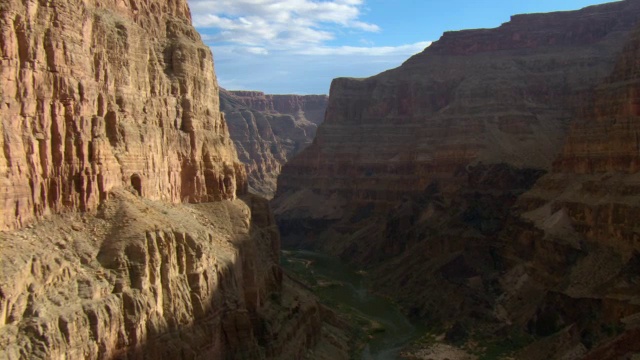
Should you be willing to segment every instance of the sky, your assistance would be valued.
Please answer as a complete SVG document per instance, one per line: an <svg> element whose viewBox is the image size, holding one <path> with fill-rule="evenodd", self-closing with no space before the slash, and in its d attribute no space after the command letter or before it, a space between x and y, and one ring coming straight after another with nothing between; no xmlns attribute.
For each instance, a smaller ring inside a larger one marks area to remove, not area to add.
<svg viewBox="0 0 640 360"><path fill-rule="evenodd" d="M193 23L213 52L216 72L220 86L230 90L257 90L273 94L328 94L331 80L337 77L367 77L398 66L412 55L420 52L447 31L478 28L494 28L507 21L514 14L572 10L608 1L580 0L188 0L191 8Z"/></svg>

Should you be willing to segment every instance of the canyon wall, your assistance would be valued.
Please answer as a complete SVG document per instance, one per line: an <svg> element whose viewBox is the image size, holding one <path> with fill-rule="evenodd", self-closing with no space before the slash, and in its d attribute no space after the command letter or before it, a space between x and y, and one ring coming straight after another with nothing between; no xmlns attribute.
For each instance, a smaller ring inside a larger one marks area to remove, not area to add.
<svg viewBox="0 0 640 360"><path fill-rule="evenodd" d="M230 91L220 90L221 109L225 115L231 137L238 151L238 156L247 168L249 188L251 192L270 198L275 194L277 176L286 162L305 148L311 143L315 135L317 127L323 121L328 99L326 95L271 95L255 91Z"/></svg>
<svg viewBox="0 0 640 360"><path fill-rule="evenodd" d="M539 179L533 188L518 199L517 204L523 218L541 232L537 243L574 248L570 251L578 255L578 260L562 267L564 275L552 283L554 292L559 292L576 303L592 302L589 313L593 323L600 323L599 327L575 326L574 343L584 343L599 337L609 339L593 349L589 349L586 359L617 359L640 353L640 320L640 287L638 281L638 264L640 253L640 233L637 228L637 221L640 214L640 177L640 141L638 137L640 114L640 27L624 47L611 74L595 88L591 97L578 111L563 150L554 163L552 172ZM563 320L555 328L568 325L568 308L550 309ZM549 295L544 297L544 304L549 308ZM615 332L604 333L613 327Z"/></svg>
<svg viewBox="0 0 640 360"><path fill-rule="evenodd" d="M218 90L211 53L190 23L190 14L186 1L60 1L50 2L7 0L0 5L0 82L2 149L0 164L0 230L17 228L48 214L71 210L93 211L107 197L110 189L121 186L134 186L143 197L173 202L198 202L233 198L246 190L246 175L235 151L219 109Z"/></svg>
<svg viewBox="0 0 640 360"><path fill-rule="evenodd" d="M400 67L366 79L339 78L333 81L326 118L311 146L284 168L278 184L278 195L308 189L323 194L339 194L342 198L373 203L394 202L403 196L422 192L433 180L442 180L442 186L456 188L449 181L455 173L470 163L505 163L513 166L548 170L562 146L572 115L585 93L610 73L615 57L638 18L638 2L627 1L571 12L517 16L497 29L464 31L447 33L423 52L410 58Z"/></svg>
<svg viewBox="0 0 640 360"><path fill-rule="evenodd" d="M638 234L635 228L638 144L636 131L637 113L638 44L634 32L640 20L640 2L628 0L567 12L515 16L499 28L451 32L399 67L367 79L337 79L333 82L325 121L319 128L313 144L285 166L279 180L277 194L273 202L285 246L321 248L369 270L377 291L394 297L414 319L443 331L450 342L473 344L501 341L511 347L525 339L530 345L514 357L520 359L616 358L637 352L637 270Z"/></svg>
<svg viewBox="0 0 640 360"><path fill-rule="evenodd" d="M211 53L191 24L187 0L67 0L37 1L3 0L0 4L0 292L0 359L295 359L308 358L346 359L349 350L347 326L308 292L282 274L279 264L280 238L267 201L247 194L247 180L221 112Z"/></svg>
<svg viewBox="0 0 640 360"><path fill-rule="evenodd" d="M165 202L146 200L127 191L114 190L96 216L74 213L50 217L26 228L0 235L0 358L63 359L302 359L321 345L326 356L345 359L349 348L332 325L343 326L331 312L319 305L314 297L283 276L279 263L279 235L266 200L251 196L236 200L177 206ZM327 328L333 329L329 338Z"/></svg>

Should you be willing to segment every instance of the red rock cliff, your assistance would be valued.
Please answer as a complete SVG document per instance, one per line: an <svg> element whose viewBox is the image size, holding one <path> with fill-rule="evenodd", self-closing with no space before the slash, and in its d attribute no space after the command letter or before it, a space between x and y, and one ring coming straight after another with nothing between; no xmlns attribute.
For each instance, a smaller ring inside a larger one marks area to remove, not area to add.
<svg viewBox="0 0 640 360"><path fill-rule="evenodd" d="M615 57L640 14L640 4L634 0L586 8L580 11L520 16L496 29L448 33L423 52L406 61L402 66L367 79L337 79L333 81L325 123L319 129L314 143L284 168L278 186L278 194L291 193L305 188L328 195L335 193L350 199L378 202L392 202L406 194L421 192L433 179L450 179L455 172L471 163L504 163L519 167L548 169L561 149L571 116L586 92L611 73ZM469 50L469 44L478 44L476 48Z"/></svg>
<svg viewBox="0 0 640 360"><path fill-rule="evenodd" d="M349 346L333 332L326 344L322 322L336 318L310 294L285 279L279 266L279 235L267 201L250 195L235 198L246 191L246 173L237 156L220 109L211 53L191 25L187 0L67 0L35 1L3 0L0 4L0 246L0 358L19 359L302 359L319 343L328 358L345 359Z"/></svg>
<svg viewBox="0 0 640 360"><path fill-rule="evenodd" d="M328 100L328 96L324 95L279 95L267 94L257 91L230 91L231 94L248 107L254 110L272 113L287 114L294 116L298 121L306 120L314 124L318 125L323 121Z"/></svg>
<svg viewBox="0 0 640 360"><path fill-rule="evenodd" d="M197 202L218 199L231 199L246 189L245 173L237 157L219 108L218 91L211 54L190 23L190 14L186 1L118 1L59 1L49 2L6 0L0 6L0 32L1 130L4 135L0 141L3 151L0 155L0 229L18 228L46 214L70 210L93 211L114 187L133 186L144 197L174 202Z"/></svg>
<svg viewBox="0 0 640 360"><path fill-rule="evenodd" d="M636 29L640 19L640 1L624 1L568 12L520 16L496 29L450 33L399 67L368 79L334 79L325 121L319 128L313 144L283 168L274 204L284 241L290 246L317 247L368 268L377 290L395 298L415 319L441 323L453 341L460 342L525 334L533 343L513 357L520 359L556 359L607 356L611 358L637 353L638 301L638 200L637 105L638 49Z"/></svg>
<svg viewBox="0 0 640 360"><path fill-rule="evenodd" d="M636 198L640 193L640 184L637 179L640 168L640 30L634 35L624 48L610 76L594 90L593 95L582 107L575 119L563 150L554 163L553 172L539 180L536 186L521 199L522 206L528 209L534 209L544 205L552 212L565 211L576 230L592 241L616 248L626 256L635 251L640 251L640 235L636 231L637 216L640 212Z"/></svg>

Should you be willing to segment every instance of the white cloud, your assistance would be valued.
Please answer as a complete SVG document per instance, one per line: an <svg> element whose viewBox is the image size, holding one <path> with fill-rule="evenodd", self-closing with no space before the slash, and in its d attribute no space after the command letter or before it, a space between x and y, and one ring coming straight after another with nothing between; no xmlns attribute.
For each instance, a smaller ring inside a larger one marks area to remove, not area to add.
<svg viewBox="0 0 640 360"><path fill-rule="evenodd" d="M232 43L251 46L257 45L284 48L295 48L302 45L317 44L333 39L335 27L367 32L380 32L380 27L360 20L362 0L327 0L323 1L315 0L190 0L194 25L198 28L203 30L214 29L212 40L219 43Z"/></svg>
<svg viewBox="0 0 640 360"><path fill-rule="evenodd" d="M374 46L363 47L347 46L331 47L319 46L302 49L295 51L297 54L306 55L318 55L322 56L329 55L354 55L373 56L404 55L409 56L421 51L433 42L416 42L418 43L395 46L382 46L378 47Z"/></svg>
<svg viewBox="0 0 640 360"><path fill-rule="evenodd" d="M393 47L319 47L308 49L307 54L295 53L291 51L270 51L268 55L258 56L243 51L243 47L229 46L214 46L213 48L219 84L223 87L232 90L260 90L269 93L324 94L328 93L332 79L339 77L368 77L401 65L410 55L423 50L422 43Z"/></svg>
<svg viewBox="0 0 640 360"><path fill-rule="evenodd" d="M431 42L420 42L409 44L389 46L376 46L374 38L383 36L374 33L383 31L378 25L366 22L362 15L365 10L365 0L189 0L194 24L202 34L202 38L213 50L218 80L222 86L231 89L262 90L271 93L327 93L332 79L339 76L364 77L373 75L399 65L410 56L423 50Z"/></svg>
<svg viewBox="0 0 640 360"><path fill-rule="evenodd" d="M251 54L260 55L268 55L269 53L267 49L260 47L245 47L244 50L249 53Z"/></svg>

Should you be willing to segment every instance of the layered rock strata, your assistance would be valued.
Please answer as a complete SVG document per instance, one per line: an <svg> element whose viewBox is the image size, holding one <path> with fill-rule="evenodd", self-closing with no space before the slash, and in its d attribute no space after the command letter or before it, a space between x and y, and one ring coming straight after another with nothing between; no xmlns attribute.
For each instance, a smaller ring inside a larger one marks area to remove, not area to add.
<svg viewBox="0 0 640 360"><path fill-rule="evenodd" d="M638 2L624 1L571 12L514 16L511 21L498 28L447 33L422 53L414 56L397 68L366 79L337 79L333 81L325 123L319 128L316 142L283 169L277 192L284 195L305 188L324 194L338 194L345 199L376 203L393 202L404 195L421 192L434 179L450 179L455 172L471 163L503 163L518 167L548 169L561 149L571 116L589 90L610 73L617 53L622 47L627 35L638 19Z"/></svg>
<svg viewBox="0 0 640 360"><path fill-rule="evenodd" d="M637 229L640 199L640 159L638 134L640 115L640 27L624 48L611 75L595 89L591 101L585 103L576 117L563 150L554 164L552 173L541 178L532 189L519 198L518 206L524 212L523 217L533 223L544 235L546 242L572 244L585 259L569 268L568 285L558 286L566 296L576 301L593 303L590 313L606 319L597 318L603 325L598 329L576 327L575 336L583 342L599 337L611 339L598 348L591 350L586 358L615 359L640 353L639 343L640 291L637 274L640 249L640 233Z"/></svg>
<svg viewBox="0 0 640 360"><path fill-rule="evenodd" d="M253 192L269 198L273 197L276 187L276 181L282 167L286 162L309 145L313 139L318 125L323 121L328 98L326 95L270 95L254 91L230 91L220 90L221 109L224 113L229 127L229 131L237 149L240 160L246 165L248 176L249 189Z"/></svg>
<svg viewBox="0 0 640 360"><path fill-rule="evenodd" d="M453 343L501 341L509 346L532 344L514 357L525 359L577 359L587 356L628 356L636 352L638 306L636 272L638 251L634 221L637 162L636 120L637 40L629 41L640 19L640 2L622 1L569 12L515 16L499 28L448 33L422 53L411 58L400 67L367 79L337 79L333 81L327 115L312 145L284 167L273 203L286 245L321 248L369 269L377 290L395 298L413 318L436 327Z"/></svg>
<svg viewBox="0 0 640 360"><path fill-rule="evenodd" d="M313 296L282 275L279 265L279 235L266 200L248 194L244 165L240 163L219 106L218 91L211 54L191 25L189 9L185 0L28 1L8 0L0 3L0 166L0 358L17 359L260 359L347 358L348 338L339 328L346 326L330 311L319 305Z"/></svg>
<svg viewBox="0 0 640 360"><path fill-rule="evenodd" d="M0 229L18 228L47 214L70 210L92 211L108 196L109 190L121 186L134 186L143 197L173 202L196 202L235 198L236 190L246 190L246 175L237 157L219 108L218 92L211 53L192 26L187 1L60 1L50 2L7 0L0 5L0 76L1 130L3 134L0 145L4 150L0 155Z"/></svg>
<svg viewBox="0 0 640 360"><path fill-rule="evenodd" d="M241 200L196 204L187 206L143 199L129 192L116 190L101 208L97 216L74 214L51 217L25 229L0 233L0 358L17 359L117 359L304 359L319 345L337 358L345 358L348 351L346 339L340 337L341 331L332 326L341 324L331 312L321 307L312 295L285 278L279 266L279 235L267 202L257 197L245 197ZM331 334L322 328L332 328Z"/></svg>
<svg viewBox="0 0 640 360"><path fill-rule="evenodd" d="M285 114L293 116L300 123L305 124L309 122L318 126L323 122L328 99L328 95L288 95L268 94L258 91L228 91L229 94L249 108L254 110L268 113Z"/></svg>

